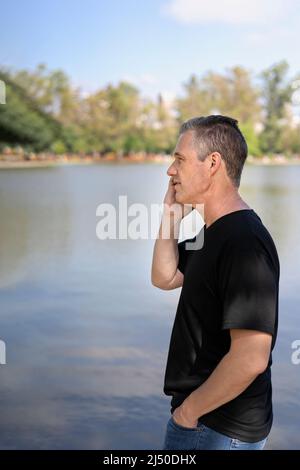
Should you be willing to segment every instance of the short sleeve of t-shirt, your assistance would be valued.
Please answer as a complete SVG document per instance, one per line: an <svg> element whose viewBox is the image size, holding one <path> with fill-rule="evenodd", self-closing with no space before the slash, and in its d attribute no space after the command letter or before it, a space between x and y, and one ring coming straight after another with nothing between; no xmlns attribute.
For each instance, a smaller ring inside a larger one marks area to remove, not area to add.
<svg viewBox="0 0 300 470"><path fill-rule="evenodd" d="M277 262L276 254L262 246L258 240L254 237L249 240L232 244L230 248L226 250L221 259L218 274L218 282L223 308L222 329L235 328L258 330L275 335L278 303L278 291L279 269Z"/></svg>

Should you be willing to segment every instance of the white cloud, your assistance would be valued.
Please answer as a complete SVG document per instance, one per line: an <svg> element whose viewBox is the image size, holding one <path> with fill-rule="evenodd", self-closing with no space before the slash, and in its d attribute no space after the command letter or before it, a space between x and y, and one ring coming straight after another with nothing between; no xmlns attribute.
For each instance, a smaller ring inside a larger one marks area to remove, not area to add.
<svg viewBox="0 0 300 470"><path fill-rule="evenodd" d="M216 0L212 1L204 0L171 0L164 8L164 12L181 22L186 23L202 23L215 22L229 24L250 24L263 25L281 19L283 15L287 14L287 10L295 5L295 0L253 0L249 1L243 0Z"/></svg>

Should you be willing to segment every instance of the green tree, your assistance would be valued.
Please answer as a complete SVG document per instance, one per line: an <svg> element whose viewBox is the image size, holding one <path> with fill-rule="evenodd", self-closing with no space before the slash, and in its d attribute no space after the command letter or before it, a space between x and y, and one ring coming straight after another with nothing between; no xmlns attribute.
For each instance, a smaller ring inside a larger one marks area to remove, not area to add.
<svg viewBox="0 0 300 470"><path fill-rule="evenodd" d="M39 64L34 71L21 70L15 73L12 77L15 83L24 89L27 95L35 101L41 110L52 115L65 125L69 125L73 123L78 109L80 98L80 89L72 89L69 79L63 71L59 70L49 71L45 64Z"/></svg>
<svg viewBox="0 0 300 470"><path fill-rule="evenodd" d="M178 113L178 118L180 122L182 122L192 117L210 114L213 107L211 100L211 97L202 79L199 79L196 75L192 75L188 81L188 82L183 85L184 89L184 96L177 99L176 105L176 109Z"/></svg>
<svg viewBox="0 0 300 470"><path fill-rule="evenodd" d="M256 133L253 126L250 122L245 124L241 124L239 127L245 138L247 143L249 156L250 155L255 156L261 156L261 151L259 139L259 136L257 132Z"/></svg>
<svg viewBox="0 0 300 470"><path fill-rule="evenodd" d="M59 122L49 115L41 110L35 101L30 98L26 93L24 89L16 84L7 73L1 72L0 79L4 81L6 85L6 105L0 106L0 142L12 145L22 145L27 148L38 151L48 149L53 141L60 138L62 128Z"/></svg>
<svg viewBox="0 0 300 470"><path fill-rule="evenodd" d="M243 123L254 123L260 120L261 112L261 107L259 101L259 91L252 83L250 72L241 67L234 67L227 70L224 75L210 71L198 79L194 74L185 86L185 97L178 100L177 104L180 120L182 121L192 117L210 114L223 114L231 116Z"/></svg>
<svg viewBox="0 0 300 470"><path fill-rule="evenodd" d="M130 148L130 143L135 135L136 142L136 136L137 122L140 111L140 106L139 93L137 89L128 83L124 82L120 82L117 86L108 85L106 88L90 95L81 103L80 123L85 132L98 146L97 150L104 151L108 151L123 152L126 143L126 149Z"/></svg>
<svg viewBox="0 0 300 470"><path fill-rule="evenodd" d="M283 128L285 121L286 105L290 103L291 100L292 90L291 82L287 80L288 65L286 61L282 61L263 71L261 75L262 83L262 98L265 112L264 123L264 128L260 136L260 143L262 150L268 153L276 153L284 151L282 136Z"/></svg>
<svg viewBox="0 0 300 470"><path fill-rule="evenodd" d="M225 74L217 73L210 71L205 74L199 79L194 74L185 86L185 96L177 101L177 107L179 118L181 122L192 117L213 114L221 114L230 116L238 120L241 128L248 142L249 152L253 155L260 155L259 139L255 130L257 123L261 122L262 109L259 100L259 89L252 82L252 78L249 71L241 67L234 67L226 70Z"/></svg>
<svg viewBox="0 0 300 470"><path fill-rule="evenodd" d="M66 148L65 143L60 140L58 140L54 142L53 143L51 146L52 151L55 153L60 155L66 153Z"/></svg>

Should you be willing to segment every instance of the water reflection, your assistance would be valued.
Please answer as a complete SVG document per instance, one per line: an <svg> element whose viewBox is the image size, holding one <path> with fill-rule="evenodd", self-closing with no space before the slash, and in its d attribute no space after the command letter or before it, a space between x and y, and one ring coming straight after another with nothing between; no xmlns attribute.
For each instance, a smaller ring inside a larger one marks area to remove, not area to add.
<svg viewBox="0 0 300 470"><path fill-rule="evenodd" d="M162 391L167 352L179 291L167 292L154 289L149 282L153 240L98 240L95 234L97 205L102 202L118 203L119 194L127 194L129 202L161 203L167 182L165 165L105 165L100 166L0 172L0 210L1 224L0 255L1 337L7 344L7 366L1 366L0 448L107 449L161 449L171 401ZM270 230L276 242L281 260L281 289L279 333L274 356L273 372L275 420L267 448L300 448L297 432L300 408L299 397L300 388L299 367L291 363L291 341L300 338L298 313L299 297L299 272L300 250L297 242L300 230L298 217L300 167L293 168L247 167L242 182L242 193Z"/></svg>
<svg viewBox="0 0 300 470"><path fill-rule="evenodd" d="M2 172L0 176L0 203L1 225L0 260L0 287L11 286L27 278L40 277L41 271L47 271L53 263L54 256L60 264L65 257L70 255L70 238L68 230L70 223L70 203L65 185L65 179L59 169L46 169L48 170L19 171L8 170Z"/></svg>

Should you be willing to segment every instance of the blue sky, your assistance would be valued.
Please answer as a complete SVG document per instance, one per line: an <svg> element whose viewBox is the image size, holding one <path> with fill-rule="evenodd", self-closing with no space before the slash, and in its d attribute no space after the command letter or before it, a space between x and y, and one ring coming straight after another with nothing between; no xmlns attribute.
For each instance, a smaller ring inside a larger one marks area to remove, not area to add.
<svg viewBox="0 0 300 470"><path fill-rule="evenodd" d="M256 73L280 60L285 59L289 62L291 76L300 71L298 44L299 40L300 0L240 0L139 0L50 0L33 0L21 1L11 0L1 5L0 51L0 64L18 69L23 68L33 69L38 63L46 63L50 69L61 68L69 75L73 84L88 92L103 86L110 82L115 83L122 79L126 79L137 85L144 95L153 96L160 91L171 96L182 92L182 84L194 73L201 75L208 70L224 72L227 67L242 65Z"/></svg>

